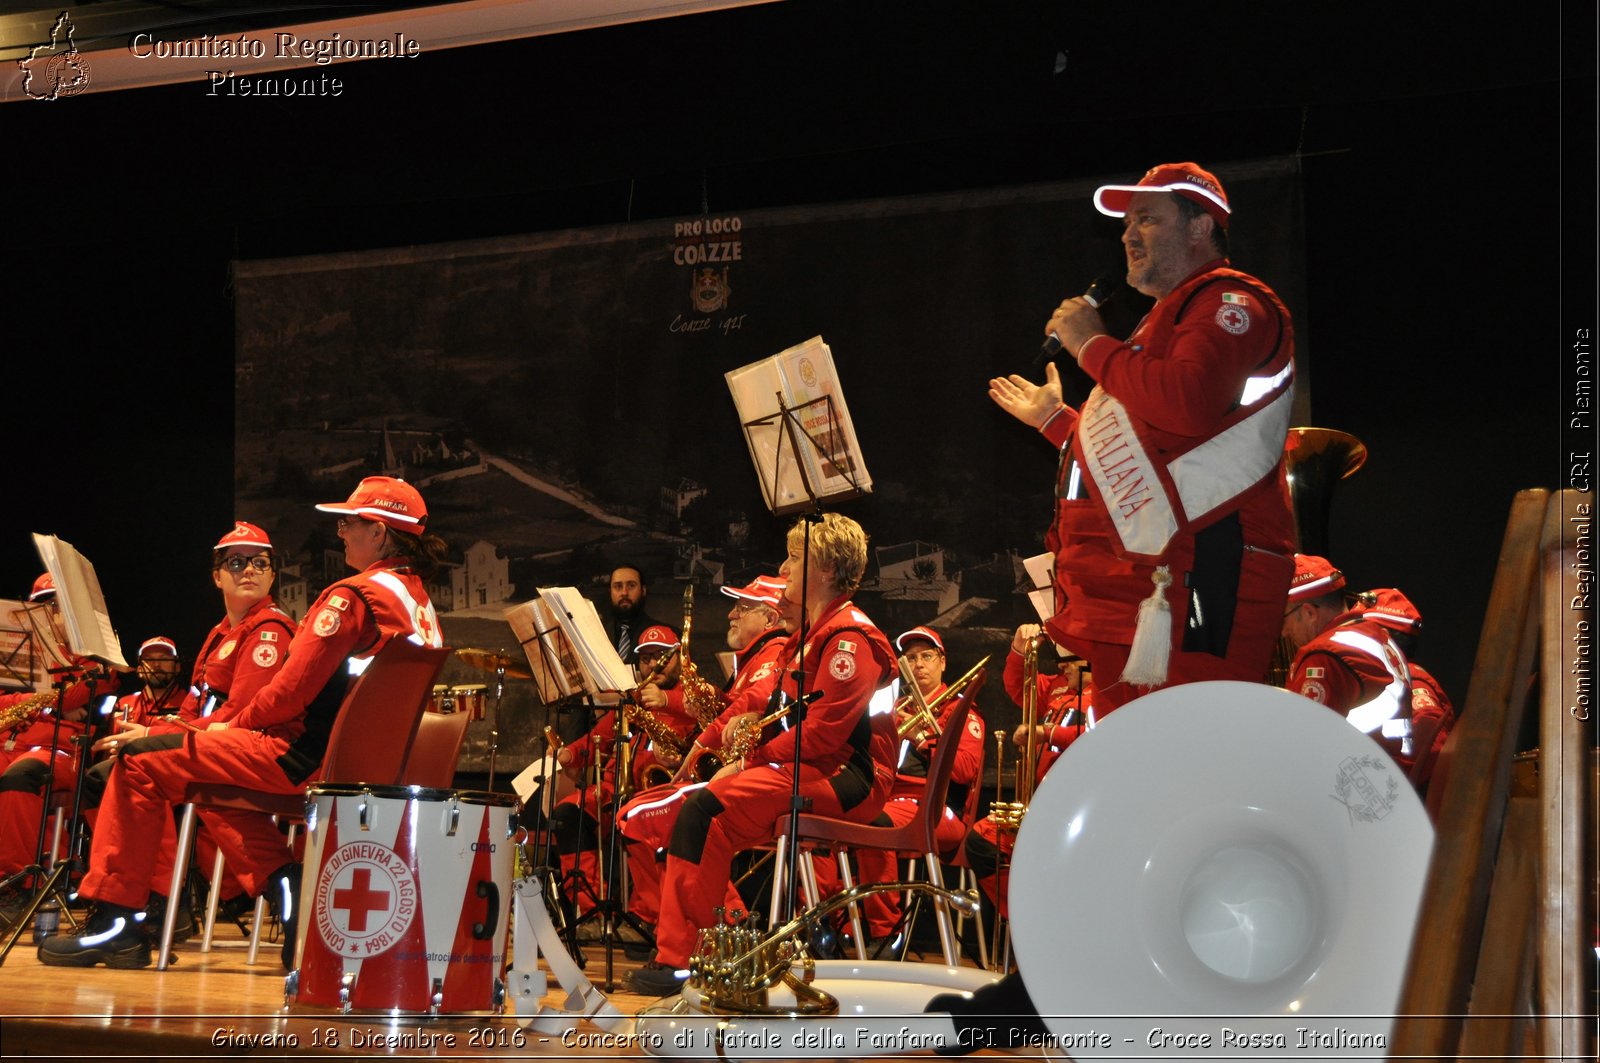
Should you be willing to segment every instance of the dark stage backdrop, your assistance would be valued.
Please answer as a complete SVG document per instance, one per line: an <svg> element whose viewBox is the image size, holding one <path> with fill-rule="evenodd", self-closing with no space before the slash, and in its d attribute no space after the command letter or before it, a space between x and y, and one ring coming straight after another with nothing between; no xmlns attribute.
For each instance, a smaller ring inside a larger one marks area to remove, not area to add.
<svg viewBox="0 0 1600 1063"><path fill-rule="evenodd" d="M875 491L835 507L862 521L876 551L862 602L890 633L930 620L952 630L951 676L988 651L1003 654L1011 627L1030 618L1013 561L1042 550L1055 457L1043 440L999 411L985 395L989 377L1014 370L1035 377L1042 324L1056 304L1106 270L1121 270L1120 223L1093 210L1092 188L1119 177L950 195L756 211L358 253L237 263L236 497L238 516L264 523L314 594L338 573L332 521L310 505L343 497L361 476L386 470L418 483L432 509L430 524L472 566L464 551L486 542L506 567L515 602L539 585L575 584L605 601L597 582L615 562L635 558L653 574L651 613L677 624L681 579L702 589L695 655L709 675L727 603L713 588L777 569L789 520L768 514L722 374L819 334L830 345ZM1232 196L1234 264L1269 281L1304 322L1304 257L1298 169L1290 158L1214 166ZM445 622L449 637L516 646L498 617L509 603L475 590ZM1125 335L1150 301L1126 289L1106 308L1112 331ZM1298 423L1309 423L1308 335L1300 328ZM982 699L991 727L1015 716L995 681ZM526 727L512 727L517 763ZM1081 399L1089 382L1069 379Z"/></svg>

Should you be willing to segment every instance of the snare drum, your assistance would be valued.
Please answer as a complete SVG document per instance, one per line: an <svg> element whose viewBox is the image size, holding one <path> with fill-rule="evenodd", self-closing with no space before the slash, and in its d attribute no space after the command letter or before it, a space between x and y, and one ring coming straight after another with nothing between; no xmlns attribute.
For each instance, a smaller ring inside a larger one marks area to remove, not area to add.
<svg viewBox="0 0 1600 1063"><path fill-rule="evenodd" d="M445 684L435 684L432 688L427 711L438 713L454 712L454 705L450 698L450 687Z"/></svg>
<svg viewBox="0 0 1600 1063"><path fill-rule="evenodd" d="M503 966L513 870L512 833L515 801L511 795L404 787L329 785L309 788L306 846L297 932L298 967L288 980L289 1004L392 1015L499 1014L504 1003Z"/></svg>
<svg viewBox="0 0 1600 1063"><path fill-rule="evenodd" d="M487 684L474 684L472 685L457 685L450 687L450 695L454 705L454 711L468 713L471 721L481 720L485 718Z"/></svg>

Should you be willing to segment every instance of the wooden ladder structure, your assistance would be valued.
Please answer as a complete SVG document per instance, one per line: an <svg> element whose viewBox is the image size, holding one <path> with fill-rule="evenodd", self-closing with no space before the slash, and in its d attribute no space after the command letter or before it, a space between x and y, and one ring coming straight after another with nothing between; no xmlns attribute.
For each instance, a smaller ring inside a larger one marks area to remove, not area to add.
<svg viewBox="0 0 1600 1063"><path fill-rule="evenodd" d="M1443 754L1429 799L1438 829L1390 1050L1391 1058L1445 1060L1520 1059L1591 1061L1595 1058L1594 758L1593 687L1593 493L1521 491L1513 501L1462 716ZM1526 707L1538 695L1537 787L1520 796L1511 785L1513 761Z"/></svg>

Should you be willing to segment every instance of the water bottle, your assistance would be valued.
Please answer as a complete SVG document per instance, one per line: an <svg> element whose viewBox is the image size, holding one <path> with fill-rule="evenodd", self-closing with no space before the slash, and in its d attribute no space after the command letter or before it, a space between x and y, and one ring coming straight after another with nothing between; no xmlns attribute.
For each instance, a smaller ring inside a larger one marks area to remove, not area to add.
<svg viewBox="0 0 1600 1063"><path fill-rule="evenodd" d="M59 931L60 917L60 904L53 897L44 901L36 910L33 929L33 941L35 945L41 944L47 938L54 935Z"/></svg>

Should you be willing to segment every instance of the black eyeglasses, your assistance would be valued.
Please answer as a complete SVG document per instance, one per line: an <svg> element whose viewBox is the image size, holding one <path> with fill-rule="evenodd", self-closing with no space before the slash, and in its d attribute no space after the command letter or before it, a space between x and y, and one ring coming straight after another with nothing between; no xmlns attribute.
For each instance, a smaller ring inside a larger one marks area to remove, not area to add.
<svg viewBox="0 0 1600 1063"><path fill-rule="evenodd" d="M336 521L336 531L342 531L347 527L354 524L367 523L367 518L356 516L339 516Z"/></svg>
<svg viewBox="0 0 1600 1063"><path fill-rule="evenodd" d="M271 569L272 563L268 555L257 555L249 557L235 555L225 559L221 566L231 573L236 574L243 572L246 567L252 568L257 572L265 573Z"/></svg>

